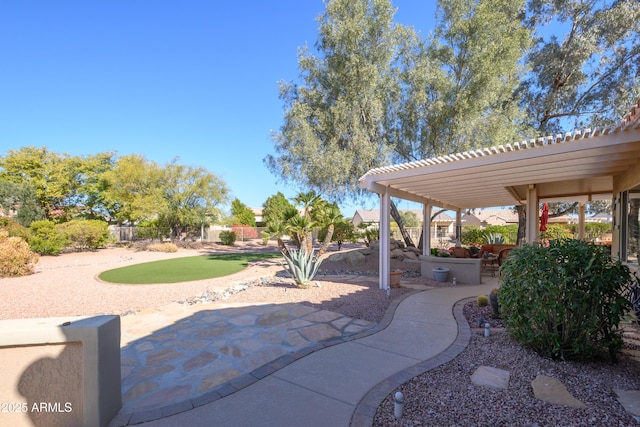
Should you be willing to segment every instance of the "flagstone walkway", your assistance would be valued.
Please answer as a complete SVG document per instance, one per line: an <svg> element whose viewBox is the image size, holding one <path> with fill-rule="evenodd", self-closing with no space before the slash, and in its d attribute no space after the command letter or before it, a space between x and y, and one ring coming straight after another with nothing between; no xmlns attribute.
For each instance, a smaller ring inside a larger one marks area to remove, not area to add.
<svg viewBox="0 0 640 427"><path fill-rule="evenodd" d="M120 413L142 413L157 412L166 415L168 405L179 409L181 403L196 399L214 400L231 393L314 351L349 339L374 327L374 323L297 303L256 305L241 307L200 304L191 305L175 303L160 309L152 309L122 317L122 383L123 405Z"/></svg>

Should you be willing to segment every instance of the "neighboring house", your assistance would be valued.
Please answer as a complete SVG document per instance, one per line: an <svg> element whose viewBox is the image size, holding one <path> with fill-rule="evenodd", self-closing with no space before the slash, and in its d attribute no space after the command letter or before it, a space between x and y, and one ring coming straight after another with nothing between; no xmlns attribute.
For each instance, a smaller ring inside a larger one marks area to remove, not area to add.
<svg viewBox="0 0 640 427"><path fill-rule="evenodd" d="M565 214L566 215L556 216L549 216L548 221L549 224L574 224L578 223L579 219L575 217Z"/></svg>
<svg viewBox="0 0 640 427"><path fill-rule="evenodd" d="M253 212L255 217L256 227L264 227L265 225L263 219L263 208L250 208Z"/></svg>
<svg viewBox="0 0 640 427"><path fill-rule="evenodd" d="M497 225L518 224L518 214L511 209L472 209L467 213L462 215L462 226L472 226L485 227L491 225Z"/></svg>
<svg viewBox="0 0 640 427"><path fill-rule="evenodd" d="M451 235L455 233L455 219L445 213L440 213L431 221L431 235L438 238L443 238ZM361 224L369 224L379 226L380 220L380 211L377 209L366 210L368 209L358 209L354 214L351 221L356 228ZM400 210L400 212L413 212L422 221L422 210Z"/></svg>
<svg viewBox="0 0 640 427"><path fill-rule="evenodd" d="M602 212L602 213L597 214L590 217L585 217L585 222L590 223L612 223L613 219L612 215L611 214Z"/></svg>

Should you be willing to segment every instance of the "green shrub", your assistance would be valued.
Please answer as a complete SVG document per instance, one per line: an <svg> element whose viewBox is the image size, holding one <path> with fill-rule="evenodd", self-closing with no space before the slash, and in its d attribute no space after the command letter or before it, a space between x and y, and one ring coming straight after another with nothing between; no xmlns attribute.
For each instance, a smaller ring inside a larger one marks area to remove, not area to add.
<svg viewBox="0 0 640 427"><path fill-rule="evenodd" d="M262 244L265 246L267 245L270 238L271 238L271 234L267 231L263 230L260 233L260 235L262 240Z"/></svg>
<svg viewBox="0 0 640 427"><path fill-rule="evenodd" d="M11 277L22 276L32 274L39 258L38 254L31 251L28 244L22 238L14 236L9 236L7 230L0 230L0 277Z"/></svg>
<svg viewBox="0 0 640 427"><path fill-rule="evenodd" d="M479 307L484 307L488 306L489 302L489 300L488 296L484 295L481 295L477 296L476 300Z"/></svg>
<svg viewBox="0 0 640 427"><path fill-rule="evenodd" d="M73 249L81 251L86 250L95 250L104 246L112 240L111 236L109 232L107 223L99 220L71 220L71 221L59 224L55 227L70 241L70 245Z"/></svg>
<svg viewBox="0 0 640 427"><path fill-rule="evenodd" d="M555 240L568 239L573 238L569 228L563 224L548 224L546 231L540 233L539 240Z"/></svg>
<svg viewBox="0 0 640 427"><path fill-rule="evenodd" d="M19 237L29 244L31 236L27 228L9 218L0 217L0 230L3 230L7 232L9 237Z"/></svg>
<svg viewBox="0 0 640 427"><path fill-rule="evenodd" d="M622 346L622 331L617 327L631 306L627 297L634 278L629 269L619 261L613 262L603 247L576 240L565 239L550 242L548 247L529 245L514 249L502 265L502 285L498 296L501 314L508 332L522 344L547 357L569 360L595 360L608 353L613 361Z"/></svg>
<svg viewBox="0 0 640 427"><path fill-rule="evenodd" d="M221 240L222 244L227 245L234 245L234 244L236 240L236 233L232 231L222 231L219 236L220 240Z"/></svg>
<svg viewBox="0 0 640 427"><path fill-rule="evenodd" d="M158 252L173 253L178 251L178 248L176 244L172 243L153 243L155 244L150 244L146 246L146 250L153 252Z"/></svg>
<svg viewBox="0 0 640 427"><path fill-rule="evenodd" d="M69 242L65 235L58 230L54 222L47 220L40 220L31 222L29 229L31 235L30 248L41 255L58 255Z"/></svg>

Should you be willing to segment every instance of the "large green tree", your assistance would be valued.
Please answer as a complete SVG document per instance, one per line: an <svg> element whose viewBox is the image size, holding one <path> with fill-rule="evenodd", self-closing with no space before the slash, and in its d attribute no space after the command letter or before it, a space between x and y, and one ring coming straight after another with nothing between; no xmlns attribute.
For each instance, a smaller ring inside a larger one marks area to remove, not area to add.
<svg viewBox="0 0 640 427"><path fill-rule="evenodd" d="M521 104L527 113L527 124L540 135L552 134L566 129L612 125L616 124L637 98L640 85L640 2L633 0L610 1L598 0L559 0L555 1L529 0L525 23L536 36L536 43L525 59L530 71L520 86ZM576 211L577 204L551 204L552 216ZM526 233L525 226L526 222L524 207L518 206L519 221L518 242L522 242ZM589 211L596 212L602 209L601 205L589 206Z"/></svg>
<svg viewBox="0 0 640 427"><path fill-rule="evenodd" d="M388 105L390 141L397 161L410 161L449 154L494 145L513 142L527 129L521 125L523 116L514 94L523 74L521 59L531 44L531 32L520 23L525 0L442 0L438 2L435 30L427 40L421 40L417 47L403 51L403 65L398 93Z"/></svg>
<svg viewBox="0 0 640 427"><path fill-rule="evenodd" d="M530 42L529 32L520 23L523 0L510 1L502 0L483 1L471 0L439 1L438 30L429 41L420 39L412 29L393 23L394 10L388 0L329 0L320 21L316 55L306 48L299 55L301 84L280 83L280 96L285 104L284 125L273 135L276 153L265 158L269 169L286 181L294 181L304 187L316 190L335 201L360 195L357 185L358 178L371 168L397 161L405 161L449 153L496 142L512 142L515 132L512 121L520 116L513 94L518 83L519 61ZM390 211L401 229L403 223L394 205ZM406 233L407 244L413 244Z"/></svg>
<svg viewBox="0 0 640 427"><path fill-rule="evenodd" d="M602 0L559 0L555 1L529 0L526 23L536 35L536 43L526 59L531 71L522 84L522 104L526 111L529 124L543 135L565 130L567 125L577 128L616 124L637 98L640 79L640 2L633 0L610 1Z"/></svg>
<svg viewBox="0 0 640 427"><path fill-rule="evenodd" d="M278 193L267 198L263 205L263 221L268 228L270 224L278 222L283 223L287 221L288 215L292 210L295 211L295 207L290 202L280 191Z"/></svg>
<svg viewBox="0 0 640 427"><path fill-rule="evenodd" d="M369 169L390 162L390 149L383 126L387 109L386 104L397 83L397 73L394 69L402 39L408 37L413 32L394 23L392 19L394 11L388 0L331 0L326 2L326 11L319 18L319 30L316 55L306 47L301 49L298 58L301 84L280 82L280 97L285 105L284 125L273 136L276 154L267 156L266 163L271 171L286 181L293 181L308 189L313 189L333 200L340 200L358 192L357 179Z"/></svg>
<svg viewBox="0 0 640 427"><path fill-rule="evenodd" d="M6 155L0 158L0 179L20 185L25 184L32 188L38 201L47 218L60 218L99 210L97 203L98 198L100 177L102 173L110 169L113 153L102 153L90 156L73 156L63 153L52 152L46 147L36 147L28 146L13 150L9 150Z"/></svg>
<svg viewBox="0 0 640 427"><path fill-rule="evenodd" d="M15 212L15 220L24 227L29 227L32 221L44 219L44 211L38 202L35 192L27 183L17 184L6 180L0 179L0 208L4 216L9 216Z"/></svg>
<svg viewBox="0 0 640 427"><path fill-rule="evenodd" d="M217 176L209 172L204 167L196 167L178 164L176 159L163 167L161 183L162 197L164 204L159 213L160 222L169 226L172 233L172 239L179 239L182 233L190 227L196 227L214 222L219 215L219 206L227 201L229 192L225 182Z"/></svg>
<svg viewBox="0 0 640 427"><path fill-rule="evenodd" d="M238 224L247 225L252 227L256 227L255 214L249 207L243 203L236 197L231 204L231 212L234 218L234 224Z"/></svg>
<svg viewBox="0 0 640 427"><path fill-rule="evenodd" d="M134 222L151 219L157 216L158 212L164 209L165 202L162 196L163 173L162 169L157 163L147 160L143 155L129 155L118 158L113 168L102 175L102 190L100 194L100 201L111 216L120 222Z"/></svg>

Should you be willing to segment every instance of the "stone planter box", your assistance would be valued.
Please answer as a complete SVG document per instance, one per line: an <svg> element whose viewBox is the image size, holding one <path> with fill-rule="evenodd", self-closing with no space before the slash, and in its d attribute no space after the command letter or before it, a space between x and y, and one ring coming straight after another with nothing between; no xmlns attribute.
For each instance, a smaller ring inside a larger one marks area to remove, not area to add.
<svg viewBox="0 0 640 427"><path fill-rule="evenodd" d="M449 281L455 277L458 284L482 284L481 275L482 260L478 258L464 258L442 257L438 257L427 255L425 256L420 256L421 266L421 276L430 279L433 277L433 268L449 268Z"/></svg>

